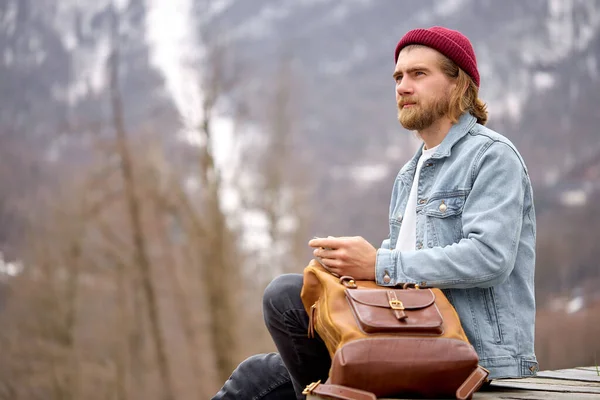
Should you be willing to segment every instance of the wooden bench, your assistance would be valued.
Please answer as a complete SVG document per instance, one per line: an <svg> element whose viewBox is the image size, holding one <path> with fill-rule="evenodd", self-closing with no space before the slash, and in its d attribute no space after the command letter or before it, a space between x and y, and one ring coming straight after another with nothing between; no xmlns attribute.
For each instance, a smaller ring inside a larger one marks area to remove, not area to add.
<svg viewBox="0 0 600 400"><path fill-rule="evenodd" d="M536 377L519 379L505 379L493 381L485 391L477 392L472 399L477 400L503 399L518 400L580 400L593 399L600 400L600 377L596 367L580 367L576 368L551 371L539 371ZM306 400L326 400L320 396L308 395Z"/></svg>

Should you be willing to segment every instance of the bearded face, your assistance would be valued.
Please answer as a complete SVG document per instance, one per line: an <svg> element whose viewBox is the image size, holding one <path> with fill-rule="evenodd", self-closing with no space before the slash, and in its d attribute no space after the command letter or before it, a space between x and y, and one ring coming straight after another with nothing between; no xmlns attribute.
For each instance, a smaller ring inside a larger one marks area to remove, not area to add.
<svg viewBox="0 0 600 400"><path fill-rule="evenodd" d="M449 115L451 96L456 85L441 69L441 54L433 49L421 46L417 47L410 46L401 50L393 76L396 83L396 99L398 107L398 119L402 126L408 130L420 132L429 128L437 121Z"/></svg>
<svg viewBox="0 0 600 400"><path fill-rule="evenodd" d="M414 95L402 97L398 100L398 120L405 129L413 131L420 131L430 127L433 123L447 114L449 110L449 105L450 93L444 93L428 95L422 93L418 96Z"/></svg>

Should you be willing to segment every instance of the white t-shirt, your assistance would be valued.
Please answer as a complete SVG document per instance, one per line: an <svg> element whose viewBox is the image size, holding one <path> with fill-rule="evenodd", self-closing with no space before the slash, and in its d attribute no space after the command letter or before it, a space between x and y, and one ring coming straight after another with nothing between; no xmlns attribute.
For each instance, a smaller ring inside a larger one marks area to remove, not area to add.
<svg viewBox="0 0 600 400"><path fill-rule="evenodd" d="M408 201L406 207L404 215L402 219L402 223L397 243L396 249L400 251L411 251L415 250L416 238L416 212L418 185L421 168L424 162L430 158L439 146L439 145L429 149L423 149L422 154L418 160L412 185Z"/></svg>

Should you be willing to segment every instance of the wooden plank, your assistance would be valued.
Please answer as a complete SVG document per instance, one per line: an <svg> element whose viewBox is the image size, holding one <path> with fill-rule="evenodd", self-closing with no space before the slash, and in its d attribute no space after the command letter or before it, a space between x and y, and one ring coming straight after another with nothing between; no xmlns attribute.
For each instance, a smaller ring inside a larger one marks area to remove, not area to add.
<svg viewBox="0 0 600 400"><path fill-rule="evenodd" d="M508 390L510 391L496 392L478 392L473 396L473 400L589 400L598 400L598 395L589 393L566 393L556 392L552 393L534 390L535 391L525 390ZM318 396L312 395L308 395L307 400L331 400ZM381 400L398 400L396 399L378 399ZM411 399L413 400L420 400L422 399ZM454 399L445 399L448 400L456 400Z"/></svg>
<svg viewBox="0 0 600 400"><path fill-rule="evenodd" d="M591 371L595 373L596 375L600 375L600 366L596 367L597 366L591 366L587 367L577 367L573 369L576 370L580 370Z"/></svg>
<svg viewBox="0 0 600 400"><path fill-rule="evenodd" d="M598 399L598 394L582 393L559 393L561 392L550 393L542 391L516 390L515 391L495 392L478 392L473 396L473 400L503 400L501 399L510 400L587 400Z"/></svg>
<svg viewBox="0 0 600 400"><path fill-rule="evenodd" d="M596 393L600 394L600 383L592 382L545 378L539 377L535 377L533 378L511 379L494 380L491 384L492 388L503 387L513 389L520 389L535 390L551 392L589 393Z"/></svg>
<svg viewBox="0 0 600 400"><path fill-rule="evenodd" d="M504 379L494 380L485 391L478 392L473 396L473 400L490 400L494 399L519 400L543 400L600 399L600 380L594 367L577 367L579 368L539 372L536 377L516 379ZM309 395L306 400L328 400L317 396Z"/></svg>
<svg viewBox="0 0 600 400"><path fill-rule="evenodd" d="M600 382L600 377L595 370L581 369L563 369L565 370L547 371L542 371L538 372L537 376L544 378L550 378L568 380L582 381L593 382Z"/></svg>

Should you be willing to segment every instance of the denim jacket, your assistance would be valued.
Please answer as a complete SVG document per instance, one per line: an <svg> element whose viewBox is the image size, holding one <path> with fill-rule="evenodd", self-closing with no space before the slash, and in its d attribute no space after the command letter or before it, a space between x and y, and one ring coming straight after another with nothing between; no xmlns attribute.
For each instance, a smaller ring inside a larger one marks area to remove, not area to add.
<svg viewBox="0 0 600 400"><path fill-rule="evenodd" d="M415 251L399 251L395 249L421 148L399 173L394 184L389 213L390 234L377 252L376 269L376 282L384 287L406 282L441 288L457 311L466 334L479 356L481 365L490 371L490 378L534 376L539 367L534 352L534 330L535 316L534 277L536 226L531 184L524 161L512 143L501 135L477 123L473 116L466 112L450 130L432 157L422 165L418 186Z"/></svg>

